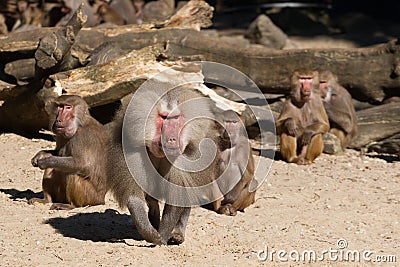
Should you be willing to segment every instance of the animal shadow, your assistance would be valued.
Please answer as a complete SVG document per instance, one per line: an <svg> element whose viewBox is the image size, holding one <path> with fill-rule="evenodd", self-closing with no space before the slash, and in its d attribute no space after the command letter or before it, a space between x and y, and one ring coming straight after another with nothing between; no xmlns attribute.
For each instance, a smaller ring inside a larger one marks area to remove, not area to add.
<svg viewBox="0 0 400 267"><path fill-rule="evenodd" d="M32 198L43 198L43 192L36 193L29 189L24 191L20 191L16 189L0 189L0 193L1 192L11 196L9 198L15 201L15 200L20 199L24 199L28 200Z"/></svg>
<svg viewBox="0 0 400 267"><path fill-rule="evenodd" d="M97 242L124 242L125 239L143 240L140 234L138 233L130 216L126 214L121 214L117 211L112 209L108 209L104 212L84 213L80 213L64 218L59 217L46 220L45 223L50 225L59 233L66 237L69 237L81 240ZM43 198L43 192L36 193L29 189L24 191L20 191L16 189L0 189L0 192L10 195L9 198L13 200L24 199L28 200L32 198Z"/></svg>
<svg viewBox="0 0 400 267"><path fill-rule="evenodd" d="M81 240L97 242L124 242L125 239L143 240L139 233L135 229L134 224L130 216L126 214L121 214L117 211L112 209L108 209L104 212L80 213L64 218L59 217L46 220L45 223L51 225L56 231L64 236Z"/></svg>

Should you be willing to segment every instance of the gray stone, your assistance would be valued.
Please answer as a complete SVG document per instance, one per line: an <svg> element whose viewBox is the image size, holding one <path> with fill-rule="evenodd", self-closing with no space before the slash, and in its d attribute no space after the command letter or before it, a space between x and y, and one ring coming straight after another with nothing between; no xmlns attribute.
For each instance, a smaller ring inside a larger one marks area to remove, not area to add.
<svg viewBox="0 0 400 267"><path fill-rule="evenodd" d="M278 27L272 22L268 16L264 15L260 15L253 21L249 27L245 36L247 38L252 42L257 44L261 44L269 48L277 49L281 49L285 46L288 39L287 35Z"/></svg>
<svg viewBox="0 0 400 267"><path fill-rule="evenodd" d="M343 153L343 150L341 146L341 143L338 137L337 137L331 133L325 133L323 136L324 148L323 152L329 154L337 155Z"/></svg>

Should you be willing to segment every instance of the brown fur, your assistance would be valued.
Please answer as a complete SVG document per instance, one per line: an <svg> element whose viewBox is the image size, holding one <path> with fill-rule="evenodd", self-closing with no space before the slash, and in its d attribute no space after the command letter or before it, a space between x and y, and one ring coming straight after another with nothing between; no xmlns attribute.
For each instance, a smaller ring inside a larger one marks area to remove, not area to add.
<svg viewBox="0 0 400 267"><path fill-rule="evenodd" d="M135 99L140 99L133 110L122 109L116 116L113 138L113 144L110 151L110 166L109 185L116 199L121 207L128 207L138 231L146 241L156 244L181 244L184 240L185 231L190 212L190 207L182 207L165 204L161 220L158 200L151 197L140 187L132 176L124 159L121 136L124 117L124 132L128 136L123 146L145 148L153 166L148 166L141 161L142 157L136 162L131 162L134 168L143 168L145 177L136 177L152 184L152 174L148 168L155 168L162 177L171 183L187 187L194 187L209 183L213 180L215 167L213 165L200 172L186 172L177 168L167 160L165 150L161 151L153 144L158 133L163 135L170 130L164 128L162 133L157 123L160 119L160 113L172 111L175 106L195 98L208 99L192 89L181 87L170 91L166 95L162 95L163 91L154 88L143 93L135 92ZM199 156L199 143L206 136L212 136L213 124L211 120L203 119L195 120L186 124L179 141L183 144L183 155L192 160ZM209 104L203 101L199 104L186 107L180 107L180 111L184 118L188 118L200 111L211 114ZM153 184L165 196L172 196L174 192L164 192L162 186ZM147 114L143 111L148 111L155 104L154 108ZM131 129L126 129L127 125L131 125ZM118 172L110 171L117 168ZM169 123L163 123L165 127Z"/></svg>
<svg viewBox="0 0 400 267"><path fill-rule="evenodd" d="M233 188L226 193L221 203L214 204L214 208L218 213L228 215L235 216L238 211L242 211L255 202L255 191L249 193L249 186L254 176L255 167L250 145L243 125L241 120L233 110L223 111L221 115L222 126L219 145L219 158L217 167L219 175L222 175L221 180L221 186L226 188L230 185L235 184Z"/></svg>
<svg viewBox="0 0 400 267"><path fill-rule="evenodd" d="M335 135L340 139L342 148L346 149L352 139L358 133L357 119L355 110L351 96L347 90L339 84L336 75L329 71L320 72L320 85L321 95L326 112L328 116L331 128L330 132Z"/></svg>
<svg viewBox="0 0 400 267"><path fill-rule="evenodd" d="M280 135L280 150L281 154L286 161L301 164L310 164L322 153L323 149L322 134L329 130L329 121L321 100L319 90L319 77L317 71L300 70L294 72L291 76L291 94L286 100L279 117L276 122L277 134ZM310 91L305 90L305 85L300 82L305 80L310 84Z"/></svg>
<svg viewBox="0 0 400 267"><path fill-rule="evenodd" d="M97 11L97 15L98 13L101 19L101 22L109 23L117 25L125 25L126 23L124 19L114 8L110 6L106 3L102 3L98 8Z"/></svg>
<svg viewBox="0 0 400 267"><path fill-rule="evenodd" d="M65 128L56 132L56 149L52 151L39 151L32 159L32 165L45 170L42 183L43 187L44 199L40 199L34 198L29 200L30 205L35 202L46 203L53 203L50 209L71 209L77 207L105 204L104 198L107 191L106 178L106 167L107 157L106 150L109 141L108 136L102 125L90 116L86 102L81 98L77 96L68 96L64 95L57 98L47 109L51 111L50 120L52 130L56 131L54 127L56 121L62 119L58 116L57 106L67 104L72 105L74 118L68 117L62 123L71 127L75 131L66 135Z"/></svg>

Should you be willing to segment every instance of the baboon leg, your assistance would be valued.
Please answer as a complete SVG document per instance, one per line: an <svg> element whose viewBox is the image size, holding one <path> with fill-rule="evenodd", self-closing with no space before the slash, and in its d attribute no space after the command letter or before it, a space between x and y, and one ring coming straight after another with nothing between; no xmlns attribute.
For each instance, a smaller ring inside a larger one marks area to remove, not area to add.
<svg viewBox="0 0 400 267"><path fill-rule="evenodd" d="M295 162L299 165L307 165L311 163L307 158L306 160L307 151L309 146L308 145L301 147L301 151L296 161Z"/></svg>
<svg viewBox="0 0 400 267"><path fill-rule="evenodd" d="M222 203L223 198L221 198L216 200L212 203L214 211L218 211L221 206L221 201Z"/></svg>
<svg viewBox="0 0 400 267"><path fill-rule="evenodd" d="M158 200L157 200L152 197L148 195L146 195L146 199L149 210L148 215L150 222L155 229L159 229L160 219L160 210Z"/></svg>
<svg viewBox="0 0 400 267"><path fill-rule="evenodd" d="M247 191L250 189L247 187L242 190L242 191L239 198L232 204L234 208L238 211L244 211L244 209L248 207L254 203L255 201L255 192L251 192Z"/></svg>
<svg viewBox="0 0 400 267"><path fill-rule="evenodd" d="M237 212L236 207L235 209L231 203L226 204L222 205L218 211L216 211L220 214L223 214L229 216L236 216Z"/></svg>
<svg viewBox="0 0 400 267"><path fill-rule="evenodd" d="M184 242L185 231L189 217L191 208L185 208L182 213L180 218L172 233L171 237L169 238L168 243L170 245L178 245Z"/></svg>
<svg viewBox="0 0 400 267"><path fill-rule="evenodd" d="M297 144L296 137L290 136L285 133L283 133L281 134L280 145L280 150L281 154L286 161L289 162L296 162L297 160Z"/></svg>
<svg viewBox="0 0 400 267"><path fill-rule="evenodd" d="M334 128L333 128L329 131L340 139L342 149L345 150L347 147L349 143L350 139L350 135L346 135L344 131Z"/></svg>
<svg viewBox="0 0 400 267"><path fill-rule="evenodd" d="M97 187L89 180L82 177L78 175L69 175L67 184L66 191L67 202L71 204L76 207L80 207L97 205L101 205L105 204L105 196L106 192L105 190L101 190Z"/></svg>
<svg viewBox="0 0 400 267"><path fill-rule="evenodd" d="M163 244L167 244L172 234L172 232L180 219L185 209L188 209L183 207L173 206L166 204L165 204L162 217L160 224L159 231L161 238L161 243ZM190 208L189 207L189 212L190 212Z"/></svg>
<svg viewBox="0 0 400 267"><path fill-rule="evenodd" d="M138 231L145 240L151 243L156 244L161 244L161 240L160 235L157 231L151 224L149 220L147 211L146 210L146 202L145 200L133 195L131 195L128 200L127 206L132 216L132 218Z"/></svg>
<svg viewBox="0 0 400 267"><path fill-rule="evenodd" d="M28 200L28 204L40 203L44 204L51 203L52 201L51 195L46 192L43 192L44 196L44 198L43 199L39 198L32 198Z"/></svg>
<svg viewBox="0 0 400 267"><path fill-rule="evenodd" d="M53 169L49 168L46 168L44 172L42 183L43 193L44 197L43 199L39 198L32 198L28 200L28 204L41 203L43 204L52 203L53 199L51 195L53 194L57 194L58 189L57 184L61 184L62 182L58 176L54 176L53 173ZM54 200L55 201L61 201L59 200Z"/></svg>
<svg viewBox="0 0 400 267"><path fill-rule="evenodd" d="M324 145L323 143L322 134L318 134L313 136L307 150L305 158L307 160L311 163L313 162L315 158L322 154L323 149Z"/></svg>

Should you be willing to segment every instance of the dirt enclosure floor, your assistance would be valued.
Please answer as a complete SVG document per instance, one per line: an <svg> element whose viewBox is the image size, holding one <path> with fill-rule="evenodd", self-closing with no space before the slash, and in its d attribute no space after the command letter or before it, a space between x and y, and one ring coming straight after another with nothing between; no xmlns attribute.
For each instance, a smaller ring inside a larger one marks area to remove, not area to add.
<svg viewBox="0 0 400 267"><path fill-rule="evenodd" d="M0 168L0 266L226 266L273 266L277 265L292 266L332 266L398 266L400 259L400 161L393 157L382 158L378 155L360 156L359 151L349 150L342 156L321 155L312 166L299 166L278 160L274 161L267 179L257 192L255 204L234 217L223 216L199 207L193 209L188 224L185 242L179 246L152 246L140 239L126 210L120 210L111 196L107 196L106 205L76 209L71 211L49 211L50 204L27 205L27 199L40 194L42 171L31 166L30 159L39 149L53 148L54 142L27 139L13 134L2 134L0 138L1 163Z"/></svg>

